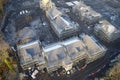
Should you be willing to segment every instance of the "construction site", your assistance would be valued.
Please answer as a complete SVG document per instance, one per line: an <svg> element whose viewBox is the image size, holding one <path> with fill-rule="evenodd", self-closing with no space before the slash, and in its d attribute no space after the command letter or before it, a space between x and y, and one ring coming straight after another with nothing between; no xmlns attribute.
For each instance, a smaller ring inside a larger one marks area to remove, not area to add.
<svg viewBox="0 0 120 80"><path fill-rule="evenodd" d="M7 79L3 78L6 80L22 80L23 77L26 80L73 80L73 79L77 80L81 79L82 80L88 80L92 79L87 76L104 65L99 64L108 64L107 61L109 60L112 53L108 52L116 51L120 49L119 41L120 37L120 10L120 0L100 0L102 1L96 0L41 0L17 0L15 1L9 0L4 7L4 11L5 15L4 14L0 29L4 38L5 43L9 46L6 50L8 53L4 52L4 49L2 49L2 43L0 47L1 48L0 53L7 53L1 57L3 64L7 64L9 66L5 69L9 69L12 71L15 78ZM8 59L9 58L9 54L8 50L13 51L12 58ZM15 76L14 73L19 74ZM83 74L77 74L83 72ZM96 77L95 75L91 78ZM13 61L15 57L15 62ZM99 60L103 60L103 62ZM8 74L8 72L4 74ZM0 70L3 71L4 69Z"/></svg>

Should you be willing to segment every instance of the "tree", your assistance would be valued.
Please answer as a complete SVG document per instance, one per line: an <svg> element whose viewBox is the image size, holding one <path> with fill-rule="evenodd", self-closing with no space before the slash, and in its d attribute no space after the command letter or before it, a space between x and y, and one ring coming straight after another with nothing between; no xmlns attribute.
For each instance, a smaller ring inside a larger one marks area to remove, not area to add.
<svg viewBox="0 0 120 80"><path fill-rule="evenodd" d="M1 0L0 1L0 19L2 17L3 11L3 5Z"/></svg>
<svg viewBox="0 0 120 80"><path fill-rule="evenodd" d="M3 14L3 9L4 11L3 7L5 3L6 4L8 0L0 0L0 18L1 18Z"/></svg>
<svg viewBox="0 0 120 80"><path fill-rule="evenodd" d="M6 50L10 48L8 44L4 39L2 32L0 32L0 50L4 50L2 49Z"/></svg>
<svg viewBox="0 0 120 80"><path fill-rule="evenodd" d="M8 50L10 48L7 42L5 41L3 36L1 32L0 33L0 75L1 75L2 75L8 71L9 68L11 71L15 70L13 68L13 66L9 59ZM1 78L2 76L0 76Z"/></svg>
<svg viewBox="0 0 120 80"><path fill-rule="evenodd" d="M107 80L120 80L120 61L114 65L113 68L110 69L110 70L104 79Z"/></svg>
<svg viewBox="0 0 120 80"><path fill-rule="evenodd" d="M112 80L120 80L120 62L119 62L110 70L109 75Z"/></svg>

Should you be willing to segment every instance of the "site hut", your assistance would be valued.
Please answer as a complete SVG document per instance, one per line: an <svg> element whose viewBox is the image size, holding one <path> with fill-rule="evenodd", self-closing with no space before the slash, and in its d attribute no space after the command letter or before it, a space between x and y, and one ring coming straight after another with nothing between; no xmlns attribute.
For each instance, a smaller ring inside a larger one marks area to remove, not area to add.
<svg viewBox="0 0 120 80"><path fill-rule="evenodd" d="M75 65L79 62L83 61L85 62L80 63L83 64L83 63L86 64L86 62L87 56L88 58L86 47L82 41L77 37L73 37L75 38L71 38L63 42L63 44L66 48L67 52L71 59L74 65L75 63ZM85 60L85 61L84 61L84 60Z"/></svg>
<svg viewBox="0 0 120 80"><path fill-rule="evenodd" d="M100 42L96 39L95 38L95 37L83 34L81 35L80 36L82 40L86 46L87 51L89 56L87 62L88 63L92 62L104 56L107 50L105 46L99 43Z"/></svg>
<svg viewBox="0 0 120 80"><path fill-rule="evenodd" d="M61 66L67 71L71 69L72 67L72 62L69 56L66 55L66 53L65 48L60 44L62 43L53 43L55 44L51 44L43 48L45 58L47 65L47 69L49 73L53 73L51 72L58 70L60 67L61 69Z"/></svg>
<svg viewBox="0 0 120 80"><path fill-rule="evenodd" d="M109 22L106 20L101 20L103 21L99 21L99 23L95 25L94 30L94 32L96 35L98 37L102 40L109 43L112 42L113 42L118 39L120 38L120 29L114 26Z"/></svg>
<svg viewBox="0 0 120 80"><path fill-rule="evenodd" d="M37 41L33 41L22 45L17 46L19 59L20 59L20 64L23 70L29 69L30 68L34 68L34 64L35 65L39 68L38 69L42 70L46 67L46 63L44 59L40 45L40 44L39 40L35 40Z"/></svg>
<svg viewBox="0 0 120 80"><path fill-rule="evenodd" d="M95 11L93 9L82 2L78 2L80 3L75 5L72 7L72 11L78 18L79 16L79 19L88 25L90 25L98 22L98 21L102 19L102 15L99 13L98 13Z"/></svg>
<svg viewBox="0 0 120 80"><path fill-rule="evenodd" d="M62 17L60 12L56 14L55 13L53 13L53 9L50 9L47 14L49 20L51 25L51 27L57 36L57 37L61 39L62 38L70 37L71 36L75 34L76 34L79 29L78 30L78 25L77 25L73 22L68 19L66 19ZM57 10L54 10L55 11L59 11L55 8L53 8ZM54 14L54 17L53 15Z"/></svg>

